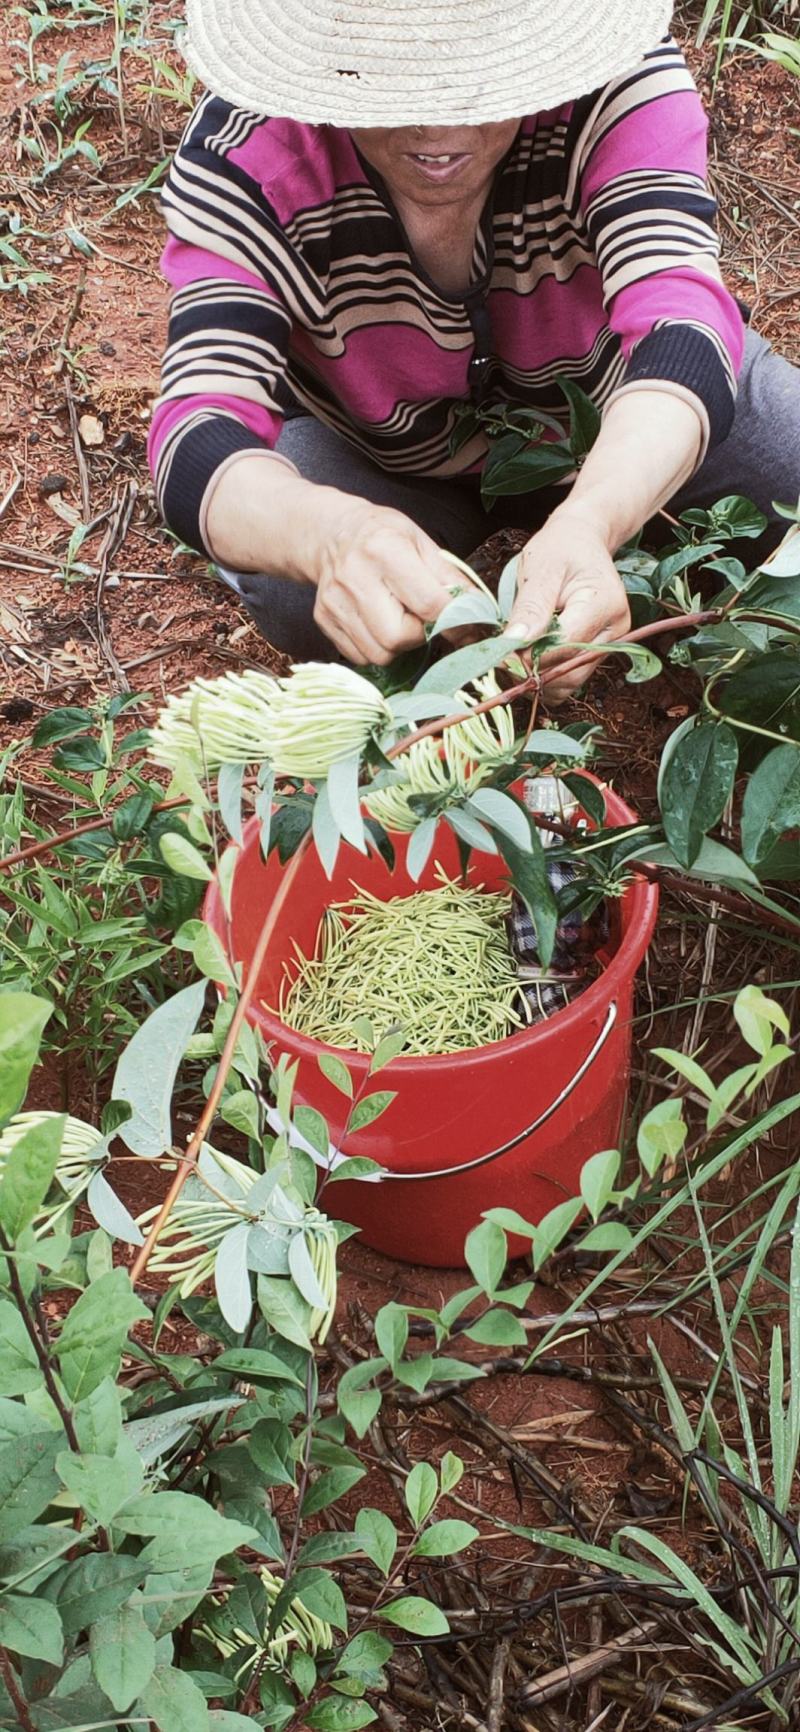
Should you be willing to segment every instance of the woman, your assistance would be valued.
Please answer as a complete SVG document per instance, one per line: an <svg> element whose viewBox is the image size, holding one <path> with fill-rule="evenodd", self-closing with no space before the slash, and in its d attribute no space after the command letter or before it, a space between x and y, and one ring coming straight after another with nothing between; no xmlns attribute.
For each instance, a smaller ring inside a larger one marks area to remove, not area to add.
<svg viewBox="0 0 800 1732"><path fill-rule="evenodd" d="M380 664L420 641L453 590L453 571L439 548L466 556L492 529L511 523L530 528L511 627L530 639L558 612L566 641L607 641L626 629L629 613L612 554L666 502L675 511L741 491L767 510L800 492L800 375L750 333L719 275L713 201L705 184L705 117L681 53L670 38L664 0L362 0L189 0L188 61L210 91L191 118L165 187L165 272L173 290L169 338L150 451L161 507L173 532L214 559L272 643L299 657L330 656ZM484 437L453 447L460 404L522 404L565 419L559 375L574 379L604 412L597 442L571 487L506 500L487 518L478 496Z"/></svg>

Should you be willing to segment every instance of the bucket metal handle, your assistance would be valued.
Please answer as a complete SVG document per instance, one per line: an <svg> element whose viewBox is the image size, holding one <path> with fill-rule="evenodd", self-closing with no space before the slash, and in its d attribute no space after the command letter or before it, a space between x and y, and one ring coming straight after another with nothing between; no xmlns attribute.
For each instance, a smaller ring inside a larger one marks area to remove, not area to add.
<svg viewBox="0 0 800 1732"><path fill-rule="evenodd" d="M547 1108L513 1137L489 1152L457 1165L420 1172L396 1172L384 1168L356 1182L419 1181L453 1177L491 1163L515 1147L548 1121L567 1100L588 1072L607 1041L617 1021L618 1008L615 1000L609 1006L604 1025L591 1048L571 1077ZM291 1125L289 1132L290 1145L302 1148L322 1169L331 1171L350 1158L330 1144L328 1161ZM286 1130L275 1108L259 1095L271 1128L277 1132Z"/></svg>
<svg viewBox="0 0 800 1732"><path fill-rule="evenodd" d="M511 1150L546 1123L567 1100L592 1066L608 1039L617 1021L618 1008L615 1000L609 1006L604 1025L589 1052L560 1092L545 1110L513 1137L488 1153L457 1165L420 1172L404 1172L386 1171L380 1176L393 1181L428 1180L455 1176L489 1164Z"/></svg>

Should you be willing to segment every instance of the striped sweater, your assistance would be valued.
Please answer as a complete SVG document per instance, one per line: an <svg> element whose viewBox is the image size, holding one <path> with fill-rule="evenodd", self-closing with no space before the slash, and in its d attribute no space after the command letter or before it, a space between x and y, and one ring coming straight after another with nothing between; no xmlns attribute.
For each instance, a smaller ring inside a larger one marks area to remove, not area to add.
<svg viewBox="0 0 800 1732"><path fill-rule="evenodd" d="M465 296L441 291L416 261L387 189L344 130L258 116L207 95L193 114L172 165L162 198L169 232L162 264L172 292L168 343L150 437L150 457L162 512L177 537L201 549L206 505L219 470L241 452L274 448L285 411L300 404L388 471L436 478L480 471L486 453L482 435L451 449L457 413L481 375L484 401L524 405L564 420L565 402L556 379L570 377L602 408L625 388L664 387L692 400L706 429L704 447L725 438L731 424L744 336L739 308L720 282L712 198L705 182L706 120L680 49L667 38L632 72L577 102L522 119L514 144L500 166L476 236L470 290Z"/></svg>

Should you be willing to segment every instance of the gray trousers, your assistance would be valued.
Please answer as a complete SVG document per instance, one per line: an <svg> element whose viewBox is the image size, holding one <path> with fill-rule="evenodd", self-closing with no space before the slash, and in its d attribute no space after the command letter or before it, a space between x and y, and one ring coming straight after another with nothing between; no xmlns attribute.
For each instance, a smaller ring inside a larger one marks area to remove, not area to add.
<svg viewBox="0 0 800 1732"><path fill-rule="evenodd" d="M304 478L404 512L442 546L466 559L493 531L513 527L535 532L564 494L563 488L499 499L488 513L481 504L477 479L437 480L389 474L355 450L343 437L305 413L286 420L276 448L293 462ZM778 540L784 526L773 510L774 502L795 505L800 494L800 370L776 354L763 338L748 330L734 422L727 440L714 448L688 484L668 504L674 516L691 506L707 507L728 494L741 494L754 502L771 519L770 546ZM259 630L274 647L298 659L338 659L338 652L313 620L314 589L268 573L241 573L218 567L219 575L240 595ZM753 562L754 545L741 549L745 561ZM762 558L767 549L767 537L757 553Z"/></svg>

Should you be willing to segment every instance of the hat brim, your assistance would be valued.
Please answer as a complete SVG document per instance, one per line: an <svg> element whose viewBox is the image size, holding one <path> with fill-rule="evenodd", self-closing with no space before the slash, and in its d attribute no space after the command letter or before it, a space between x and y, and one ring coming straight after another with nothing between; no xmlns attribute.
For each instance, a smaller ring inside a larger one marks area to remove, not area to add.
<svg viewBox="0 0 800 1732"><path fill-rule="evenodd" d="M634 68L667 32L672 11L667 0L500 0L314 0L187 0L188 31L183 43L187 62L207 89L250 112L339 127L468 125L503 120L551 109L597 89Z"/></svg>

